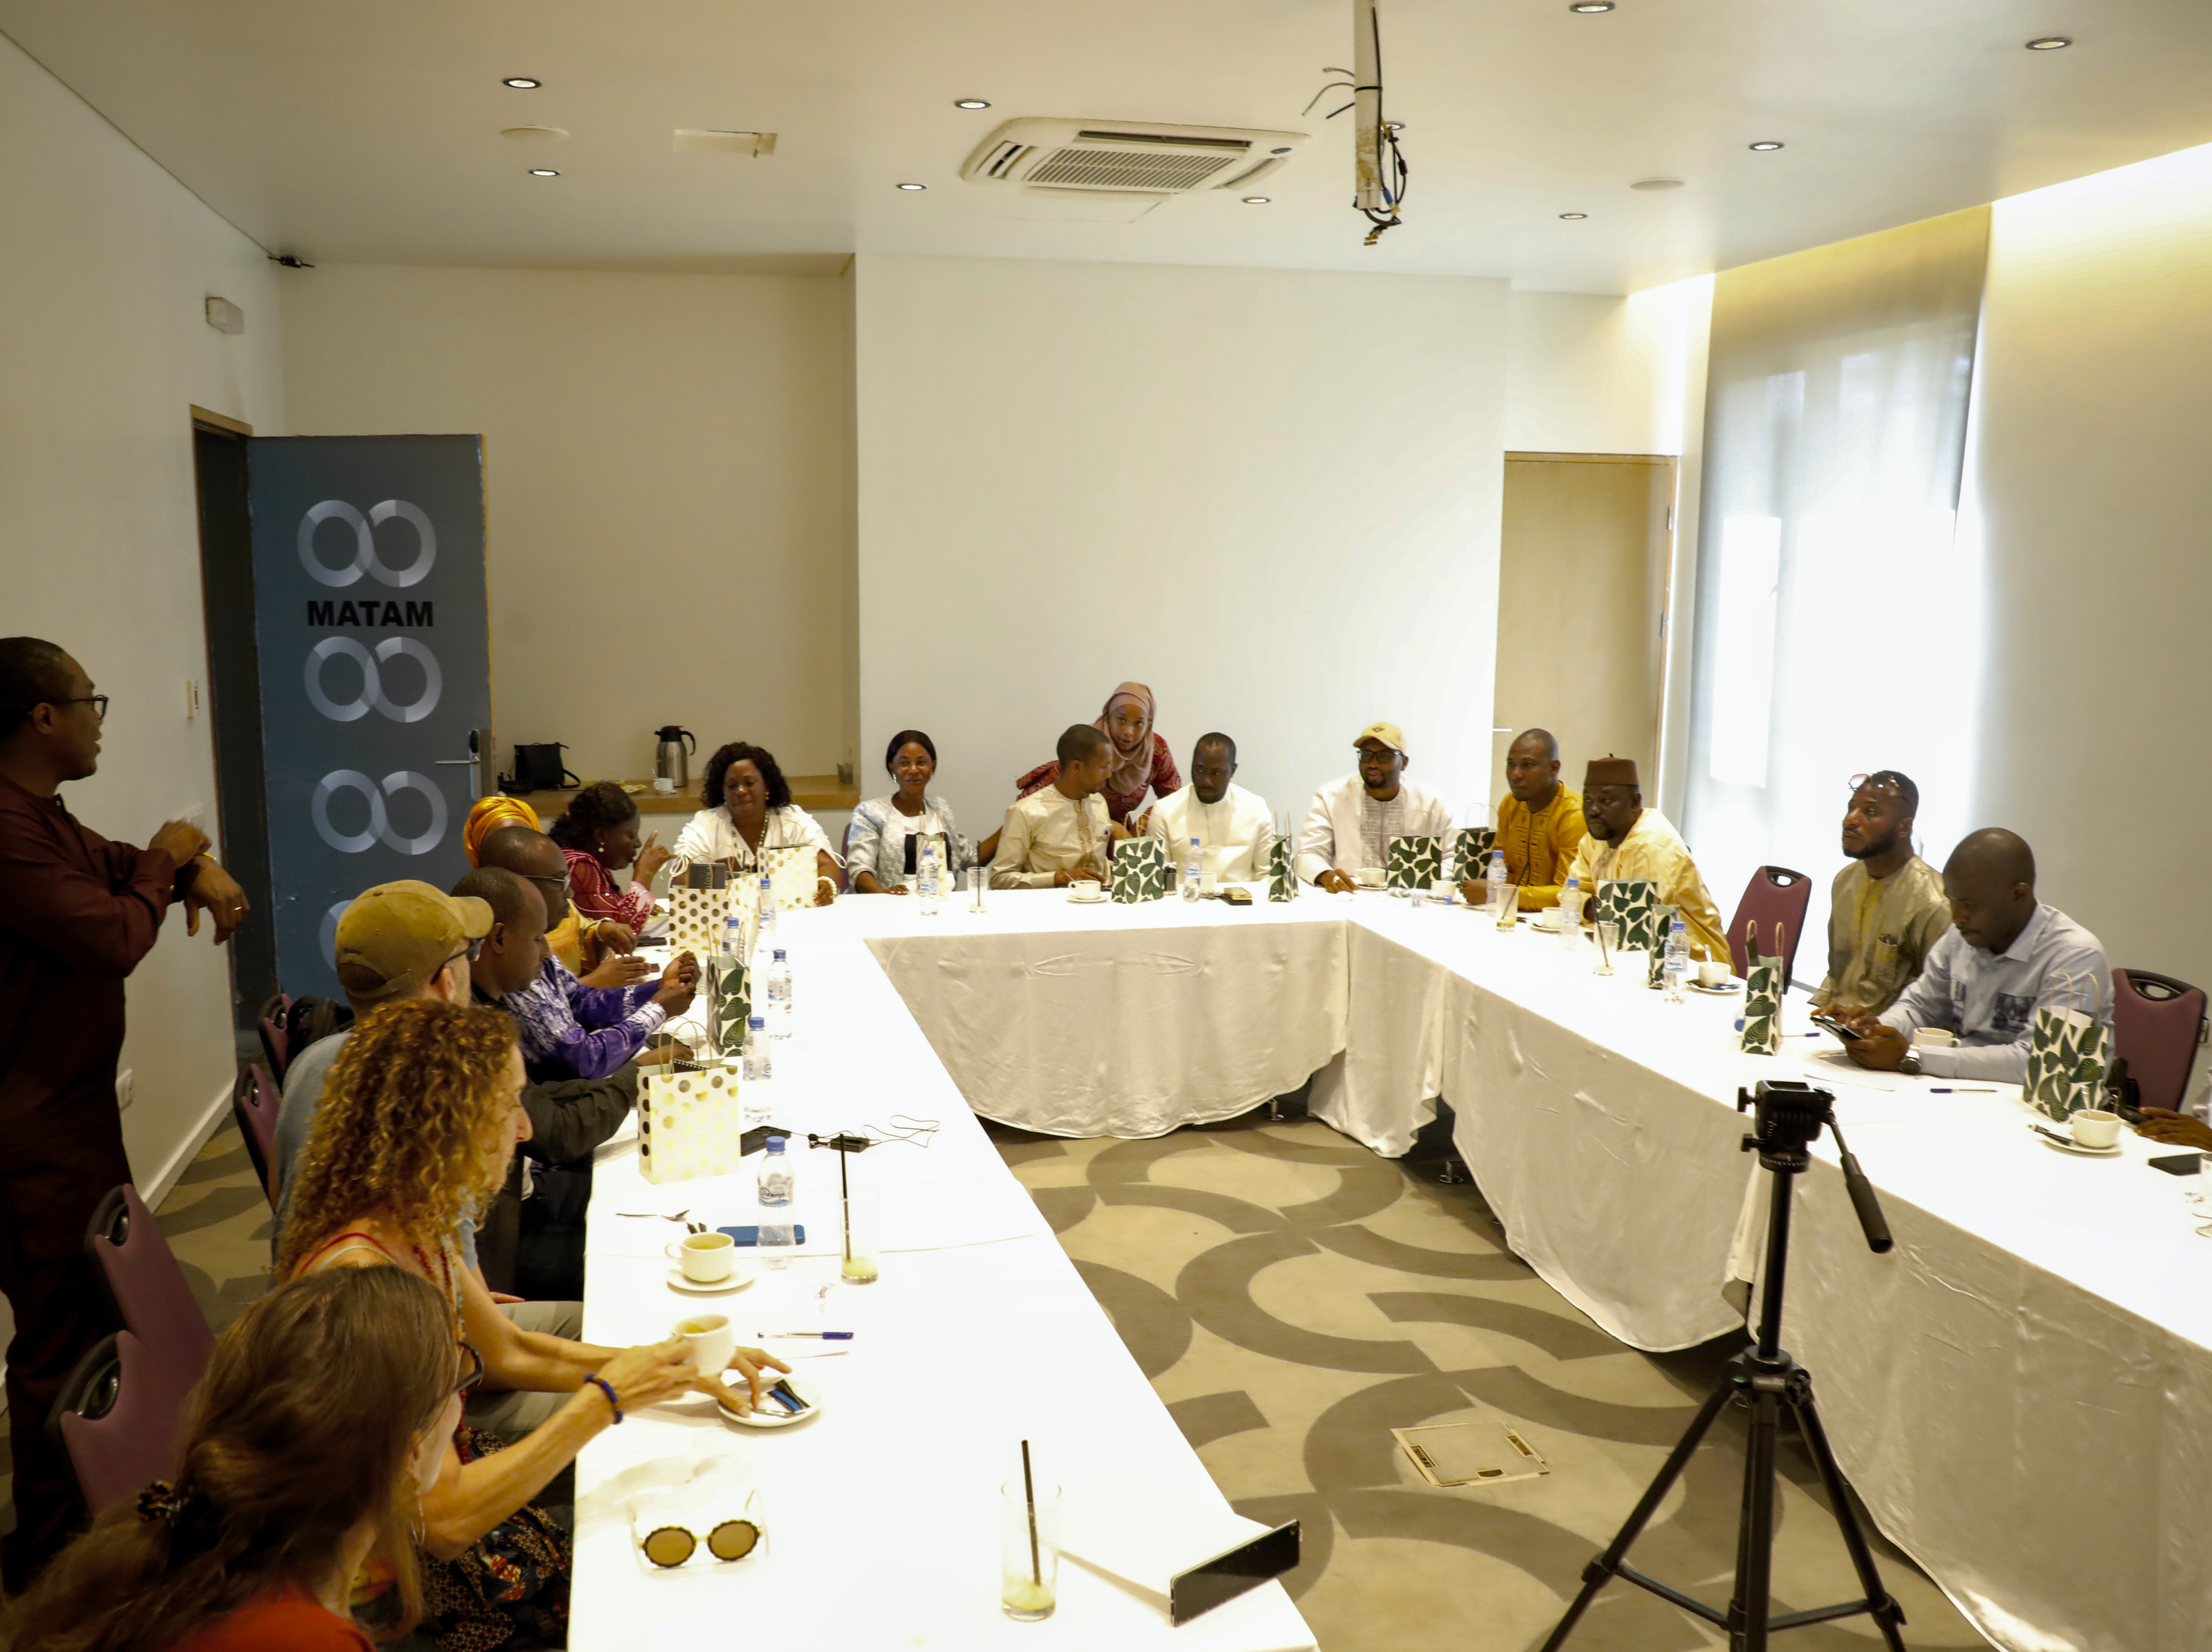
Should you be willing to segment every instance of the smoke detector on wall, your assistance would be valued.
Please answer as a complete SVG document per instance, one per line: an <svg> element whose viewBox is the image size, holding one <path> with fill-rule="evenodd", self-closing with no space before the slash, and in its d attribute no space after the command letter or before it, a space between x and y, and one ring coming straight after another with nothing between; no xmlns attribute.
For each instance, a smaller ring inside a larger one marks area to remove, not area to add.
<svg viewBox="0 0 2212 1652"><path fill-rule="evenodd" d="M1250 186L1281 167L1306 137L1294 132L1109 120L1026 118L1003 122L971 155L960 173L969 182L1049 194L1069 192L1144 197L1153 200L1216 191L1249 191Z"/></svg>

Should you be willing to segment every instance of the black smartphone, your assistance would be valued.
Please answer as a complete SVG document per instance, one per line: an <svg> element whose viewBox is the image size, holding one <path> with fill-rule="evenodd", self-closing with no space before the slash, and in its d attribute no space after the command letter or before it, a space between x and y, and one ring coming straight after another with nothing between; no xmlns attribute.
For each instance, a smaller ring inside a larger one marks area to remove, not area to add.
<svg viewBox="0 0 2212 1652"><path fill-rule="evenodd" d="M1295 1519L1173 1576L1170 1582L1170 1621L1176 1628L1218 1606L1296 1567L1300 1558L1300 1522Z"/></svg>
<svg viewBox="0 0 2212 1652"><path fill-rule="evenodd" d="M769 1137L782 1136L789 1142L793 1133L782 1127L772 1125L763 1125L744 1132L741 1137L741 1157L748 1156L763 1150Z"/></svg>
<svg viewBox="0 0 2212 1652"><path fill-rule="evenodd" d="M2151 1167L2177 1176L2194 1175L2201 1171L2203 1156L2197 1151L2148 1158L2147 1162Z"/></svg>
<svg viewBox="0 0 2212 1652"><path fill-rule="evenodd" d="M1814 1025L1832 1034L1846 1043L1857 1042L1863 1038L1863 1034L1844 1023L1818 1016L1810 1017Z"/></svg>

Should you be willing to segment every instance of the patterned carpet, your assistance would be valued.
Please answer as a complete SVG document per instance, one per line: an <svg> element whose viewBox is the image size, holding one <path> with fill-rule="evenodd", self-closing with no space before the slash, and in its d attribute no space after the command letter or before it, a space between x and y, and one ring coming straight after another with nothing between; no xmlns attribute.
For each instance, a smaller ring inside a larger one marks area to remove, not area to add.
<svg viewBox="0 0 2212 1652"><path fill-rule="evenodd" d="M1312 1121L1274 1123L1261 1114L1146 1142L1048 1139L994 1126L991 1132L1218 1483L1242 1512L1269 1521L1302 1518L1308 1558L1289 1582L1322 1647L1333 1652L1524 1652L1541 1642L1587 1560L1608 1540L1674 1441L1730 1347L1650 1357L1613 1342L1504 1250L1474 1188L1436 1184L1433 1164L1383 1160ZM270 1217L239 1137L226 1121L159 1209L161 1220L210 1319L225 1325L264 1288ZM1741 1430L1730 1414L1632 1557L1648 1571L1724 1603L1733 1566ZM1509 1422L1549 1461L1549 1475L1482 1487L1438 1490L1421 1480L1389 1430L1474 1418ZM1853 1580L1807 1460L1786 1441L1776 1572L1778 1609L1846 1599ZM1616 1583L1602 1595L1571 1643L1580 1652L1697 1652L1724 1638L1643 1592ZM1984 1643L1927 1580L1882 1545L1883 1576L1905 1604L1909 1646L1967 1650ZM1790 1631L1794 1652L1859 1652L1880 1643L1863 1620Z"/></svg>

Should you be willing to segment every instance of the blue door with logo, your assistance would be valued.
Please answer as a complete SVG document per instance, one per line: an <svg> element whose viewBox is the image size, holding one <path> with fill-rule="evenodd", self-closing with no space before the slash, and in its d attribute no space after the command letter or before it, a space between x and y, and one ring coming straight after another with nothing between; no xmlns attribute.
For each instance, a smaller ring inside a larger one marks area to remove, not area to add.
<svg viewBox="0 0 2212 1652"><path fill-rule="evenodd" d="M266 812L278 981L289 994L342 996L331 962L337 914L362 889L398 879L418 879L447 890L467 870L460 835L469 810L492 777L491 715L481 440L466 436L254 438L251 443L250 487Z"/></svg>

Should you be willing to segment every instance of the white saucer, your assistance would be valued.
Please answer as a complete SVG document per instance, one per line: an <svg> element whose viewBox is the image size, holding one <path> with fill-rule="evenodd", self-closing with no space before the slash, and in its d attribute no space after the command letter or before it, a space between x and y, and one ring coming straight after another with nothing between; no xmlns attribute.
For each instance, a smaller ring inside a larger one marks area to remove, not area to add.
<svg viewBox="0 0 2212 1652"><path fill-rule="evenodd" d="M1711 995L1730 995L1742 991L1745 984L1742 981L1732 978L1725 983L1718 986L1709 986L1692 979L1685 983L1693 989Z"/></svg>
<svg viewBox="0 0 2212 1652"><path fill-rule="evenodd" d="M781 1377L810 1408L796 1415L780 1414L772 1409L762 1408L743 1416L718 1403L718 1410L724 1421L737 1426L757 1429L781 1429L803 1424L817 1415L823 1407L820 1386L814 1380L794 1374ZM741 1384L744 1380L741 1372L726 1371L722 1379L726 1385Z"/></svg>
<svg viewBox="0 0 2212 1652"><path fill-rule="evenodd" d="M712 1296L731 1293L746 1287L754 1282L757 1274L738 1264L728 1279L711 1284L694 1282L683 1274L680 1267L672 1266L667 1271L667 1282L671 1288L689 1295Z"/></svg>
<svg viewBox="0 0 2212 1652"><path fill-rule="evenodd" d="M1085 904L1103 903L1109 901L1109 895L1102 886L1096 895L1085 895L1077 892L1079 886L1071 884L1066 899L1072 903Z"/></svg>
<svg viewBox="0 0 2212 1652"><path fill-rule="evenodd" d="M2112 1147L2100 1149L2086 1147L2069 1140L2062 1142L2041 1133L2030 1125L2039 1141L2050 1149L2073 1156L2106 1158L2120 1156L2122 1146L2116 1142Z"/></svg>

